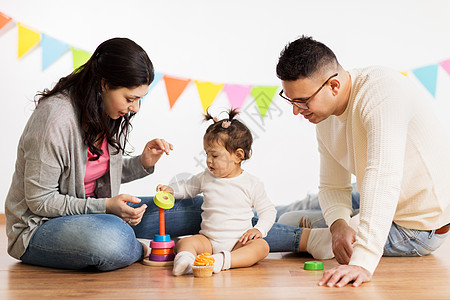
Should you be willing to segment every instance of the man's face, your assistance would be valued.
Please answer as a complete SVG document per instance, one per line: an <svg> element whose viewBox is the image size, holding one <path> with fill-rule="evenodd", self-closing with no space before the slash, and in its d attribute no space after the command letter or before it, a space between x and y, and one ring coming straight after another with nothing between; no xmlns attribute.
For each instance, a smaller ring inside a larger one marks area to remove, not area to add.
<svg viewBox="0 0 450 300"><path fill-rule="evenodd" d="M304 78L293 81L282 81L283 90L285 96L293 100L302 100L307 99L305 105L292 105L293 109L293 114L296 115L301 114L306 119L312 123L317 124L326 119L331 115L336 114L338 110L338 102L336 97L332 90L332 83L333 79L326 81L328 79Z"/></svg>

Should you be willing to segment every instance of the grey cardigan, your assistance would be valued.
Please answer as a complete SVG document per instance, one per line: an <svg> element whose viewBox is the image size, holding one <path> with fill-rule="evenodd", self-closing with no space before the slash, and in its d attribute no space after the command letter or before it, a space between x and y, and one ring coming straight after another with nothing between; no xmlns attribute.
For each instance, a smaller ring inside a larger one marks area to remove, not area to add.
<svg viewBox="0 0 450 300"><path fill-rule="evenodd" d="M6 228L8 239L8 253L13 257L19 259L25 252L34 231L44 222L49 219L68 215L105 213L105 204L106 198L117 195L121 184L143 177L154 172L154 168L144 169L138 156L129 158L122 157L122 153L116 153L115 148L109 147L110 161L110 171L97 181L96 194L98 198L91 198L85 199L84 180L87 157L87 146L84 141L84 134L75 108L67 95L58 95L49 98L39 104L29 119L18 144L16 165L10 189L5 202Z"/></svg>

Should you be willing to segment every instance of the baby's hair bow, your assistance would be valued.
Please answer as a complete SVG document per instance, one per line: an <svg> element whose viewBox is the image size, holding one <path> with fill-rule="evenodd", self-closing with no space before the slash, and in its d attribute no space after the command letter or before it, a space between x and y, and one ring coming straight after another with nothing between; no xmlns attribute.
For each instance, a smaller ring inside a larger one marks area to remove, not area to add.
<svg viewBox="0 0 450 300"><path fill-rule="evenodd" d="M226 129L227 128L231 125L231 121L227 120L228 121L223 121L222 123L222 127Z"/></svg>

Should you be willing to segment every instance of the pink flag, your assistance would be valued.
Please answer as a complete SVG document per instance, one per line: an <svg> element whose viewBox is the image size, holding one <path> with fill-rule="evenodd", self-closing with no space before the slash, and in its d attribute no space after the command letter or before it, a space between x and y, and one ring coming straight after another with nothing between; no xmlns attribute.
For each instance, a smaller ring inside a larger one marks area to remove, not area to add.
<svg viewBox="0 0 450 300"><path fill-rule="evenodd" d="M226 84L223 89L227 95L232 108L241 108L241 107L246 99L250 93L252 89L252 86L248 85L228 84Z"/></svg>
<svg viewBox="0 0 450 300"><path fill-rule="evenodd" d="M447 60L440 62L440 66L449 74L450 74L450 59L447 59Z"/></svg>

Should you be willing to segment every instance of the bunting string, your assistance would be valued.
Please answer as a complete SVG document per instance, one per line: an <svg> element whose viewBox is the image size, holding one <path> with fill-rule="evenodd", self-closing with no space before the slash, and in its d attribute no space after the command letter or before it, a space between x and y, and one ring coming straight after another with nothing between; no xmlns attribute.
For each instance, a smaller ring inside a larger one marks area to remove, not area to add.
<svg viewBox="0 0 450 300"><path fill-rule="evenodd" d="M220 93L225 93L232 108L240 109L243 105L247 98L252 97L263 120L269 108L280 87L278 86L247 85L224 83L217 83L187 78L182 78L159 72L155 72L155 77L149 89L150 92L161 80L165 83L170 110L172 109L187 87L193 82L196 86L204 113L210 105L211 106ZM17 22L7 15L0 11L0 34L3 33L8 24L15 23L18 28L18 59L22 59L26 55L39 46L42 48L42 72L51 67L62 55L71 50L74 70L85 63L89 59L92 54L88 51L75 47L36 30L24 24ZM432 96L436 99L436 88L439 68L444 69L449 76L450 74L450 59L449 59L430 65L421 67L411 70L414 75ZM408 76L410 72L400 72L406 76Z"/></svg>

